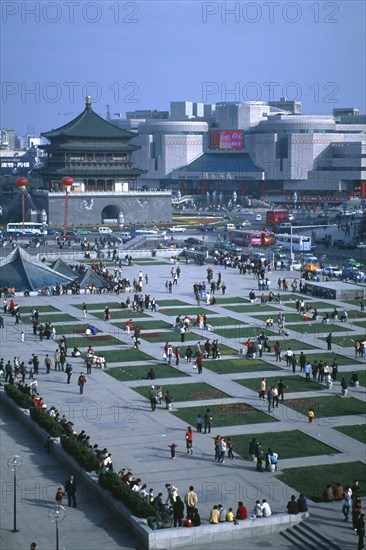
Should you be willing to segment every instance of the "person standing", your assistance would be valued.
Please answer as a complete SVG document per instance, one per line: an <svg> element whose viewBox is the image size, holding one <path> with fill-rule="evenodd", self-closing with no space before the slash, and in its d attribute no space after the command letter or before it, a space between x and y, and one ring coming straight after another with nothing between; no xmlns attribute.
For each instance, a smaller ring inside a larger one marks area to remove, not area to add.
<svg viewBox="0 0 366 550"><path fill-rule="evenodd" d="M187 517L191 519L193 518L194 510L197 506L198 502L198 498L196 493L194 491L194 487L190 486L188 491L185 496L184 499L186 506L187 513Z"/></svg>
<svg viewBox="0 0 366 550"><path fill-rule="evenodd" d="M110 319L110 311L108 306L106 306L104 312L104 319L105 321L109 321Z"/></svg>
<svg viewBox="0 0 366 550"><path fill-rule="evenodd" d="M151 386L150 391L150 396L151 410L154 411L156 410L157 397L157 393L155 387L156 386Z"/></svg>
<svg viewBox="0 0 366 550"><path fill-rule="evenodd" d="M51 369L52 363L51 359L47 353L44 361L46 368L46 374L49 374Z"/></svg>
<svg viewBox="0 0 366 550"><path fill-rule="evenodd" d="M227 449L227 445L223 436L220 439L219 446L219 450L220 454L218 462L223 464L224 462L225 464L225 454Z"/></svg>
<svg viewBox="0 0 366 550"><path fill-rule="evenodd" d="M313 423L315 416L314 410L311 408L309 408L308 413L308 421L309 423Z"/></svg>
<svg viewBox="0 0 366 550"><path fill-rule="evenodd" d="M233 454L233 444L230 438L228 438L226 444L227 442L228 458L230 458L231 460L235 460L235 458Z"/></svg>
<svg viewBox="0 0 366 550"><path fill-rule="evenodd" d="M87 381L85 376L82 371L80 375L79 374L78 382L80 394L83 394L84 389L84 385L88 382Z"/></svg>
<svg viewBox="0 0 366 550"><path fill-rule="evenodd" d="M361 514L359 519L357 523L357 527L356 529L358 537L358 550L362 550L364 547L365 527L365 514Z"/></svg>
<svg viewBox="0 0 366 550"><path fill-rule="evenodd" d="M212 417L210 409L207 409L205 414L204 417L204 434L208 433L212 433L211 432Z"/></svg>
<svg viewBox="0 0 366 550"><path fill-rule="evenodd" d="M343 501L342 512L344 516L344 521L347 522L349 517L350 511L351 501L351 497L350 486L346 487L344 492L343 495Z"/></svg>
<svg viewBox="0 0 366 550"><path fill-rule="evenodd" d="M178 494L173 504L173 519L174 521L173 526L175 527L179 526L180 528L182 525L182 520L184 517L184 504L181 499L181 498Z"/></svg>
<svg viewBox="0 0 366 550"><path fill-rule="evenodd" d="M193 453L193 432L191 427L189 426L185 435L187 453L192 455Z"/></svg>
<svg viewBox="0 0 366 550"><path fill-rule="evenodd" d="M70 475L70 478L66 481L65 486L65 493L67 494L68 500L68 505L70 508L71 504L75 508L77 507L76 496L76 492L77 488L76 483L74 477L74 475Z"/></svg>
<svg viewBox="0 0 366 550"><path fill-rule="evenodd" d="M61 354L59 349L57 349L54 355L55 365L55 371L58 370L60 371L61 369Z"/></svg>
<svg viewBox="0 0 366 550"><path fill-rule="evenodd" d="M327 344L327 349L328 351L332 350L332 333L329 333L326 337L325 339Z"/></svg>
<svg viewBox="0 0 366 550"><path fill-rule="evenodd" d="M140 338L140 328L137 326L136 325L133 336L134 340L134 348L137 349L140 343L139 336Z"/></svg>
<svg viewBox="0 0 366 550"><path fill-rule="evenodd" d="M83 302L83 318L86 319L87 315L87 307L85 302Z"/></svg>
<svg viewBox="0 0 366 550"><path fill-rule="evenodd" d="M202 374L203 357L202 354L200 354L197 356L196 363L198 370L198 374Z"/></svg>

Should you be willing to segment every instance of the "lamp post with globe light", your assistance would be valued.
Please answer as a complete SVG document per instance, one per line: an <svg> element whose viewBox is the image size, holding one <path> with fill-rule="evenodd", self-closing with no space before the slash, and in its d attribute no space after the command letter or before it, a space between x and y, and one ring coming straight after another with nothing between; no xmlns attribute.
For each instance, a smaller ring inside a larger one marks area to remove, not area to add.
<svg viewBox="0 0 366 550"><path fill-rule="evenodd" d="M23 462L21 457L17 455L14 455L13 457L8 460L7 465L10 470L14 472L14 503L13 528L12 532L15 533L19 531L17 528L17 518L16 497L16 473L17 469L21 467Z"/></svg>
<svg viewBox="0 0 366 550"><path fill-rule="evenodd" d="M22 235L24 239L24 234L25 230L24 226L25 218L25 193L29 182L28 182L27 178L23 177L21 177L16 180L16 186L20 189L21 193L21 200L22 220Z"/></svg>
<svg viewBox="0 0 366 550"><path fill-rule="evenodd" d="M66 176L62 178L61 183L64 188L66 193L64 209L64 217L63 234L64 240L66 237L67 229L68 207L69 194L70 190L71 187L74 182L73 177L72 179L70 176Z"/></svg>
<svg viewBox="0 0 366 550"><path fill-rule="evenodd" d="M55 523L56 527L56 550L59 550L59 523L62 522L65 517L65 510L63 506L59 505L56 505L49 509L48 514L48 518L51 523Z"/></svg>

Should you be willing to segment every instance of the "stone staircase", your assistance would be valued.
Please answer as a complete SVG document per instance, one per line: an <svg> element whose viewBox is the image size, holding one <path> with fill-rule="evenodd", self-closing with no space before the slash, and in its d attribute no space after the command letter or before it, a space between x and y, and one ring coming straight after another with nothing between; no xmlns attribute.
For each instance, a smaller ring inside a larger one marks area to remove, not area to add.
<svg viewBox="0 0 366 550"><path fill-rule="evenodd" d="M280 532L280 535L289 542L291 543L293 548L297 548L300 550L341 550L341 547L333 543L313 528L308 523L304 523L297 524L292 527Z"/></svg>

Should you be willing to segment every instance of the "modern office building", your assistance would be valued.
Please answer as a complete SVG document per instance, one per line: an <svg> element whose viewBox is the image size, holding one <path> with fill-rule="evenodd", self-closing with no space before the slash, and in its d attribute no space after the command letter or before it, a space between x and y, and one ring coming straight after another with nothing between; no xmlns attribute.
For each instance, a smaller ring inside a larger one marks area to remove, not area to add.
<svg viewBox="0 0 366 550"><path fill-rule="evenodd" d="M302 104L300 101L288 100L286 98L282 97L279 101L269 101L268 104L270 106L287 112L291 114L301 114L302 110Z"/></svg>
<svg viewBox="0 0 366 550"><path fill-rule="evenodd" d="M247 149L255 162L265 170L265 184L260 191L262 195L272 200L276 198L290 200L295 192L299 202L326 200L335 203L354 196L366 198L366 158L365 154L366 140L366 125L361 123L363 117L347 115L347 124L341 116L339 121L332 115L280 115L263 120L247 131L245 137Z"/></svg>
<svg viewBox="0 0 366 550"><path fill-rule="evenodd" d="M139 184L155 188L164 187L164 179L176 168L185 166L198 156L202 154L206 146L208 127L207 122L189 121L176 121L151 120L138 124L138 136L133 139L133 143L139 147L133 154L134 163L146 172L139 177Z"/></svg>

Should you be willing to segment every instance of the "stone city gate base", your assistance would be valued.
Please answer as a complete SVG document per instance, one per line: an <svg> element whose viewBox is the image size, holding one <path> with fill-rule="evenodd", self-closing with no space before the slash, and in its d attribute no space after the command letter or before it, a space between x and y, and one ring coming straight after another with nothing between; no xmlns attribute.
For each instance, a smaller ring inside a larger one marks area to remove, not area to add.
<svg viewBox="0 0 366 550"><path fill-rule="evenodd" d="M207 545L211 543L223 542L226 548L230 548L230 541L236 541L277 533L303 521L309 517L309 513L293 515L285 514L274 514L268 518L262 518L240 521L236 524L230 522L214 525L208 524L190 528L176 528L152 530L147 526L146 520L132 516L130 510L120 502L115 499L109 491L103 489L99 484L97 476L84 471L74 459L63 450L59 438L52 438L52 454L56 457L75 473L82 483L118 518L126 522L144 549L153 550L164 550L182 547L188 548L197 545ZM45 443L49 435L31 419L29 410L20 409L7 395L2 387L0 391L0 401L8 406L11 410L21 421L26 426Z"/></svg>

